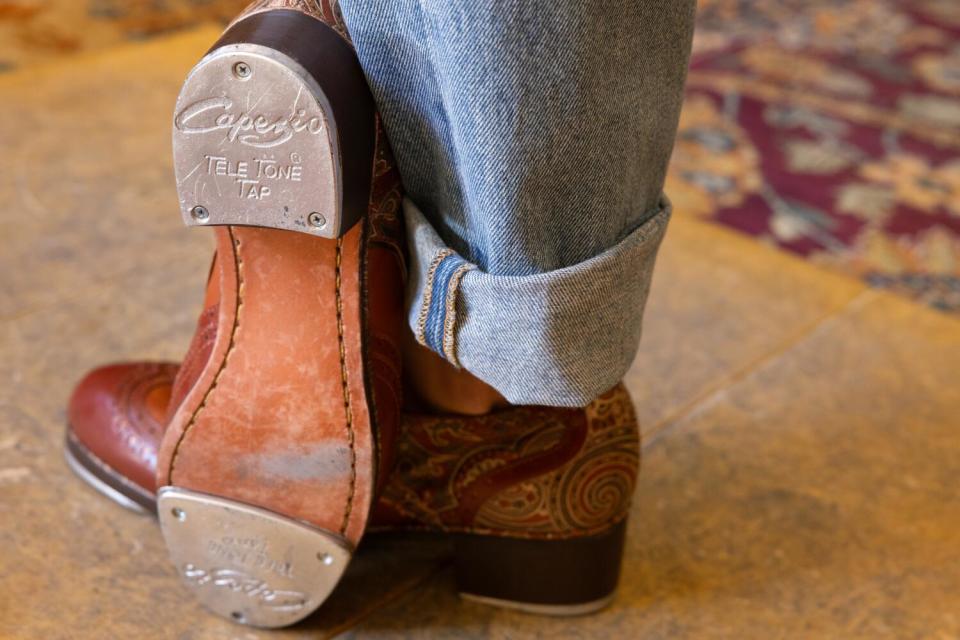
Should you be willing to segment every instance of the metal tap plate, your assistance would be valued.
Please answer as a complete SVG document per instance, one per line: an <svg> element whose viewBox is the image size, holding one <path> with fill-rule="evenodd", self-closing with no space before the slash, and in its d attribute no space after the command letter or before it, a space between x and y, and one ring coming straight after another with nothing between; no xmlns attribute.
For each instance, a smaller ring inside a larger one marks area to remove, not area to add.
<svg viewBox="0 0 960 640"><path fill-rule="evenodd" d="M337 131L328 100L313 76L292 58L270 47L246 43L223 46L210 53L196 65L184 84L176 105L173 133L174 160L181 211L186 225L247 225L299 231L333 239L341 234L342 181Z"/></svg>
<svg viewBox="0 0 960 640"><path fill-rule="evenodd" d="M187 586L204 606L227 619L258 627L280 627L292 624L307 616L324 602L339 581L351 557L351 552L346 542L338 536L265 510L225 499L180 488L167 486L158 493L158 516L171 559Z"/></svg>

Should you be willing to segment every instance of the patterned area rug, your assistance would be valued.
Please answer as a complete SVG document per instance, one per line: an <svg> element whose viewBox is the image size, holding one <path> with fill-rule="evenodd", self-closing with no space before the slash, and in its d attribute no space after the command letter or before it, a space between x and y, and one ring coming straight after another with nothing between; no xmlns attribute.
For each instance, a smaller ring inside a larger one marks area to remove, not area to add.
<svg viewBox="0 0 960 640"><path fill-rule="evenodd" d="M960 314L960 0L700 0L694 58L668 190L681 215L694 215L726 225L819 263L851 273L875 286L890 289L946 311ZM211 20L226 22L246 4L246 0L0 0L0 70L153 35Z"/></svg>
<svg viewBox="0 0 960 640"><path fill-rule="evenodd" d="M668 191L680 212L719 222L820 263L854 274L873 285L902 293L945 311L960 313L960 0L701 0L694 57Z"/></svg>

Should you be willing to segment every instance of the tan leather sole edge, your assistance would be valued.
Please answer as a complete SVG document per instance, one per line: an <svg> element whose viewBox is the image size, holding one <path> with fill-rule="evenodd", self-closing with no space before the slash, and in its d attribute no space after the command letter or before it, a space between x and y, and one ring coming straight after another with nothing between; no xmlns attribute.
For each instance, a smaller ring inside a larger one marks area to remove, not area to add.
<svg viewBox="0 0 960 640"><path fill-rule="evenodd" d="M85 447L76 437L68 425L64 449L64 455L69 467L81 479L100 493L128 510L144 515L156 513L156 499L154 494L132 482L111 467Z"/></svg>

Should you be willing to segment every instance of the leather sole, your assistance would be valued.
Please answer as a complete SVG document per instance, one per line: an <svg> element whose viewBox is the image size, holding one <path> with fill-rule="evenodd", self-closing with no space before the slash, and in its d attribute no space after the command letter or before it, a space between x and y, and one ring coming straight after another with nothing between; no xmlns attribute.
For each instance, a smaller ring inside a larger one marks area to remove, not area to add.
<svg viewBox="0 0 960 640"><path fill-rule="evenodd" d="M268 576L253 570L268 570L292 554L284 534L266 535L270 527L240 528L231 514L249 507L267 510L292 522L302 522L334 539L350 554L364 533L374 492L377 458L372 411L368 401L362 335L362 228L359 224L342 239L329 240L286 231L248 227L217 227L221 301L218 333L209 362L167 426L158 459L158 495L169 487L230 501L234 507L220 510L207 529L193 530L194 536L206 535L207 544L192 547L192 556L164 525L169 550L186 582L208 608L224 616L256 626L276 627L294 623L320 605L329 592L328 580L320 581L303 606L281 617L267 604L252 596L245 607L237 606L233 582L221 588L215 580L200 582L189 579L199 568L214 576L228 571L244 575L243 584L276 591ZM245 539L259 550L255 559L225 540ZM293 566L290 575L313 571L302 566ZM322 541L313 555L329 552ZM160 506L161 523L169 511ZM294 591L306 593L302 584Z"/></svg>
<svg viewBox="0 0 960 640"><path fill-rule="evenodd" d="M171 557L188 587L205 606L224 617L252 626L280 627L295 623L320 606L337 583L366 528L377 480L378 451L366 362L365 333L367 210L372 189L376 120L372 99L351 47L325 23L298 11L277 10L254 14L233 24L188 76L178 100L174 122L174 158L183 217L189 226L215 226L220 299L213 351L167 426L158 455L158 514Z"/></svg>

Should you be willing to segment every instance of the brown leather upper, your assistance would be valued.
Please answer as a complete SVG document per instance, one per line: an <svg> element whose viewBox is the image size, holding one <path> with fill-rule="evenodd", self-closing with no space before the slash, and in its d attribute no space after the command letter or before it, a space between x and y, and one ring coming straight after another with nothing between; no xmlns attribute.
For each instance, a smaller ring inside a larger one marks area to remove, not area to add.
<svg viewBox="0 0 960 640"><path fill-rule="evenodd" d="M118 473L149 491L155 491L155 474L158 446L166 425L166 415L172 388L172 380L178 368L175 363L135 363L109 365L95 369L86 375L76 387L69 402L67 411L69 427L78 440L94 455Z"/></svg>

